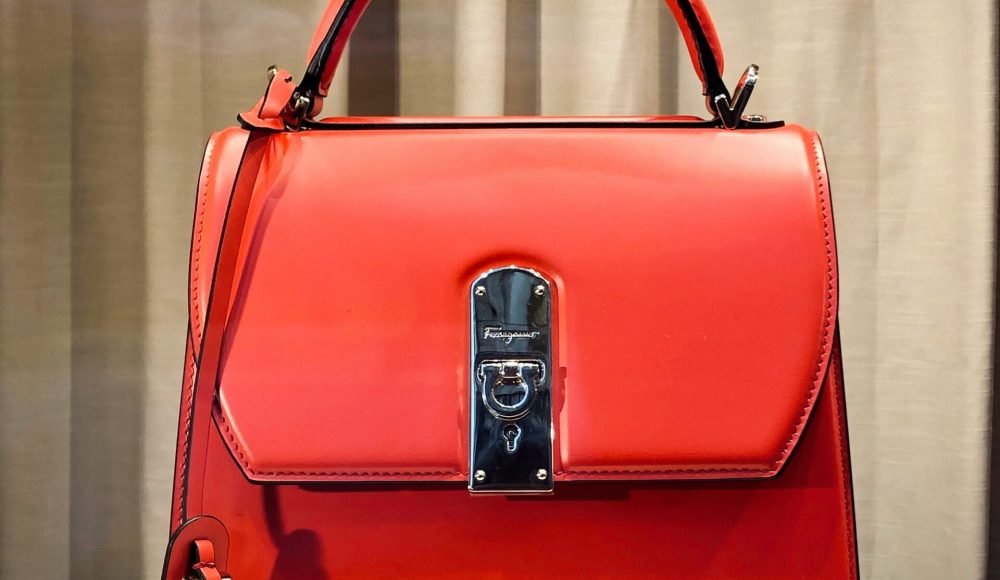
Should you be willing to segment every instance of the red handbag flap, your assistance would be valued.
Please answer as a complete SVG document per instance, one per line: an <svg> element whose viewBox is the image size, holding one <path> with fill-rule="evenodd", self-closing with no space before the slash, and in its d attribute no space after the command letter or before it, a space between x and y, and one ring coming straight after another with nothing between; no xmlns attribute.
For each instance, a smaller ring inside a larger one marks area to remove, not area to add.
<svg viewBox="0 0 1000 580"><path fill-rule="evenodd" d="M513 264L539 271L553 287L554 466L557 480L767 477L777 474L795 446L825 378L837 306L836 263L833 221L822 151L815 135L799 127L733 131L705 128L648 128L621 126L435 128L432 124L274 134L255 190L221 364L216 422L235 459L251 481L305 481L467 480L469 455L469 294L471 282L483 271ZM214 137L202 172L192 257L192 323L197 340L221 222L246 133L233 128Z"/></svg>

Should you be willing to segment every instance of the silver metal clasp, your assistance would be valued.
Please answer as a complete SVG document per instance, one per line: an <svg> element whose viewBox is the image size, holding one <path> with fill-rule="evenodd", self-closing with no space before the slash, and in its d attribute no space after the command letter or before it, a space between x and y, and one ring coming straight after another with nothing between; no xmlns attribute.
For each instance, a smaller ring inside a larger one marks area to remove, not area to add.
<svg viewBox="0 0 1000 580"><path fill-rule="evenodd" d="M553 488L552 467L552 417L551 382L552 302L550 285L545 278L532 270L512 266L489 271L478 277L471 287L470 422L470 467L469 489L474 492L513 494L550 492Z"/></svg>
<svg viewBox="0 0 1000 580"><path fill-rule="evenodd" d="M299 130L312 108L313 98L312 94L308 92L303 92L296 90L289 101L282 110L281 115L284 120L286 130L295 131ZM267 70L267 76L269 81L273 81L280 69L277 65L271 65Z"/></svg>
<svg viewBox="0 0 1000 580"><path fill-rule="evenodd" d="M485 360L478 365L477 376L481 387L480 391L484 404L498 418L506 420L516 420L527 414L535 397L537 388L545 383L544 363L539 360L523 360L503 359L501 360Z"/></svg>
<svg viewBox="0 0 1000 580"><path fill-rule="evenodd" d="M746 70L737 84L731 99L728 95L715 95L711 101L711 107L717 114L725 129L736 129L743 120L743 116L759 77L759 67L752 63ZM762 122L755 119L748 119L747 122ZM758 115L753 117L762 117Z"/></svg>

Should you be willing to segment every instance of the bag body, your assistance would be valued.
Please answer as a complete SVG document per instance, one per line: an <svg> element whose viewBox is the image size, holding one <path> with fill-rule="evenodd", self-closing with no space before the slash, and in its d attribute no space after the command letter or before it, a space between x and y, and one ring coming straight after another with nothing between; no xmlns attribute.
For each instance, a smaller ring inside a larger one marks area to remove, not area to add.
<svg viewBox="0 0 1000 580"><path fill-rule="evenodd" d="M836 245L828 179L819 137L802 127L741 118L756 76L752 68L732 96L721 83L721 52L703 4L686 0L668 2L682 27L714 117L708 121L690 117L441 119L317 118L338 57L367 2L333 1L319 29L307 75L296 87L285 71L274 71L265 98L209 141L199 183L190 266L190 328L182 393L171 530L163 578L843 578L857 578L856 544L837 314Z"/></svg>

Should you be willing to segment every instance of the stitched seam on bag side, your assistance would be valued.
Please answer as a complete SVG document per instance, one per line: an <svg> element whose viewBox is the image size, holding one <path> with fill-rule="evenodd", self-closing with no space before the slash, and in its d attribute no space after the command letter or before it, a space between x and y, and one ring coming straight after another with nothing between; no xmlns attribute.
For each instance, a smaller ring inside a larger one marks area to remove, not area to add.
<svg viewBox="0 0 1000 580"><path fill-rule="evenodd" d="M200 263L202 242L204 235L204 219L206 210L208 194L208 188L215 158L215 149L217 144L213 138L212 146L206 151L205 168L201 190L192 262L192 275L191 292L193 322L192 326L195 332L196 344L201 344L201 317L199 296L200 292Z"/></svg>
<svg viewBox="0 0 1000 580"><path fill-rule="evenodd" d="M827 388L834 388L833 399L835 406L835 412L837 432L837 440L840 447L841 461L840 467L843 490L843 506L846 526L846 544L851 578L855 578L858 567L856 560L855 531L855 525L853 515L849 475L847 466L849 461L849 450L845 444L844 431L844 424L845 412L843 395L844 391L841 360L831 361L830 366L831 385ZM839 360L841 353L839 347L835 352L831 352L831 358L836 354Z"/></svg>
<svg viewBox="0 0 1000 580"><path fill-rule="evenodd" d="M196 369L193 348L190 335L188 339L189 344L186 350L190 350L189 363L190 373L189 384L185 385L187 390L186 397L184 404L183 433L183 458L181 471L177 474L175 484L176 505L179 505L183 498L183 485L178 484L183 480L182 474L186 472L187 464L189 460L190 442L191 415L193 407L193 398ZM184 519L184 509L178 510L178 523L182 523Z"/></svg>
<svg viewBox="0 0 1000 580"><path fill-rule="evenodd" d="M196 222L192 252L190 299L192 303L190 328L198 340L193 340L189 337L191 375L186 394L183 424L183 435L182 474L187 472L190 459L190 435L193 419L193 408L194 388L197 371L195 345L201 343L201 322L199 297L200 265L201 250L208 193L208 186L213 166L218 137L213 136L206 149L203 174L198 193L198 216ZM178 501L182 501L186 484L181 475L181 485L176 485ZM183 522L185 509L181 508L178 514L178 522Z"/></svg>
<svg viewBox="0 0 1000 580"><path fill-rule="evenodd" d="M217 408L215 415L222 426L229 444L236 458L247 472L254 476L261 477L278 477L283 476L294 477L315 476L338 477L410 477L449 476L462 475L459 471L447 470L409 471L363 472L346 472L311 470L287 471L258 471L251 466L234 435L230 427L224 412Z"/></svg>
<svg viewBox="0 0 1000 580"><path fill-rule="evenodd" d="M798 420L782 451L769 468L743 469L718 468L692 469L676 468L657 470L605 470L601 469L585 470L565 470L556 474L585 475L664 475L686 473L738 474L755 473L769 474L777 471L790 454L810 415L823 382L823 360L829 349L833 326L832 306L835 284L833 272L833 254L830 210L827 201L828 187L823 173L819 147L815 135L810 137L816 169L817 196L820 204L826 255L826 286L824 294L824 329L811 388L808 393Z"/></svg>

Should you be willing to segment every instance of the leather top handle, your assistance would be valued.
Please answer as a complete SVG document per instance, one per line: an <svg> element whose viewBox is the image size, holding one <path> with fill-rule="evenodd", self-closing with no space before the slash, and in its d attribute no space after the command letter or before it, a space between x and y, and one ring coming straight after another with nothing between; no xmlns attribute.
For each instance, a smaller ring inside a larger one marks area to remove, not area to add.
<svg viewBox="0 0 1000 580"><path fill-rule="evenodd" d="M309 110L303 112L306 118L313 119L321 113L323 103L348 40L371 0L331 0L311 43L311 55L306 73L295 91L296 98ZM702 83L709 111L714 115L720 114L715 107L721 96L728 101L730 96L722 77L724 62L721 46L713 23L703 0L666 0L683 34L695 69Z"/></svg>

